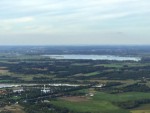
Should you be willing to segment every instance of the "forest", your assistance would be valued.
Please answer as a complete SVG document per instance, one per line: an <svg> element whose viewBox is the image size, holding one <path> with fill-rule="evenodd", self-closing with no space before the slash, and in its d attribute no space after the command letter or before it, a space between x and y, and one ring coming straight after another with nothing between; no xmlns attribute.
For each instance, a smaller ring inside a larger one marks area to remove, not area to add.
<svg viewBox="0 0 150 113"><path fill-rule="evenodd" d="M150 112L149 106L150 106L150 46L76 46L30 46L11 46L7 47L3 46L0 49L0 113L68 113L136 113L141 110L146 113ZM134 61L130 60L126 61L106 60L78 59L54 59L44 56L42 56L48 54L52 55L55 54L61 55L63 54L106 55L110 55L137 57L142 59L139 61ZM14 107L17 111L12 111Z"/></svg>

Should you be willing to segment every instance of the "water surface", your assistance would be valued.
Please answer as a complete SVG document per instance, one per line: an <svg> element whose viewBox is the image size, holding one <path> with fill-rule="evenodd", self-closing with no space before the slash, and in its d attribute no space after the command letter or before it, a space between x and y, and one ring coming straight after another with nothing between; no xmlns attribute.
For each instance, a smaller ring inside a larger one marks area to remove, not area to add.
<svg viewBox="0 0 150 113"><path fill-rule="evenodd" d="M47 56L51 58L52 59L76 59L91 60L109 60L124 61L139 61L142 59L138 57L132 57L122 56L108 55L45 55L43 56Z"/></svg>

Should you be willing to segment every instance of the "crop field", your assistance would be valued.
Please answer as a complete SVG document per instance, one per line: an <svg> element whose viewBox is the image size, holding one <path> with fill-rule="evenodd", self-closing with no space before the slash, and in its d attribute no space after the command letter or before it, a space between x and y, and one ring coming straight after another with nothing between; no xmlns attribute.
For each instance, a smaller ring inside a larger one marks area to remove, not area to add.
<svg viewBox="0 0 150 113"><path fill-rule="evenodd" d="M92 100L84 102L73 102L61 100L57 101L52 101L53 104L60 107L65 107L71 110L79 112L87 112L98 113L102 112L103 113L111 113L109 112L114 113L129 113L129 111L125 110L122 109L116 106L115 106L109 102L107 101L94 101Z"/></svg>
<svg viewBox="0 0 150 113"><path fill-rule="evenodd" d="M3 111L5 113L7 113L8 110L10 113L25 113L23 109L24 108L19 105L12 105L10 106L5 106L4 108L0 108L0 112Z"/></svg>
<svg viewBox="0 0 150 113"><path fill-rule="evenodd" d="M83 96L73 96L69 97L65 97L59 98L66 101L75 102L85 102L90 101L90 98Z"/></svg>
<svg viewBox="0 0 150 113"><path fill-rule="evenodd" d="M150 93L142 93L138 92L126 93L114 95L115 94L109 94L101 92L95 92L94 96L92 97L84 97L84 101L83 98L75 97L62 98L55 101L52 101L53 104L58 106L65 107L71 110L75 111L84 112L89 112L87 111L94 113L112 113L130 113L130 110L121 109L121 108L113 104L115 102L124 102L134 100L146 99L150 99ZM74 101L74 99L76 99L79 101ZM138 110L134 110L131 112L136 111Z"/></svg>
<svg viewBox="0 0 150 113"><path fill-rule="evenodd" d="M70 47L68 50L68 47L64 48L46 47L19 47L21 48L15 47L14 51L4 48L4 52L0 47L0 82L1 86L11 84L15 86L20 85L17 87L12 87L8 88L2 87L0 90L1 93L0 98L0 104L2 113L6 111L6 113L150 113L150 53L150 49L145 49L145 47L136 49L136 52L129 48L131 47L118 49L110 47L107 51L102 47L96 47L97 52L93 54L93 49L85 48L80 47L77 49ZM108 54L116 56L130 57L141 58L140 61L125 60L127 61L108 60L74 59L54 59L43 55L49 55L58 54L63 55L67 49L68 54L74 54L81 55L79 54L94 55L104 55ZM21 92L15 92L15 90L24 90ZM32 84L36 84L36 86L32 86ZM29 83L29 86L24 85ZM149 52L145 53L145 51L149 51Z"/></svg>
<svg viewBox="0 0 150 113"><path fill-rule="evenodd" d="M135 109L131 110L132 113L150 113L150 104L144 104L146 105L141 105L141 106Z"/></svg>
<svg viewBox="0 0 150 113"><path fill-rule="evenodd" d="M103 101L118 102L123 102L131 100L135 100L146 99L150 99L150 93L146 93L136 92L123 93L119 94L109 94L101 92L97 92L93 98L95 100Z"/></svg>

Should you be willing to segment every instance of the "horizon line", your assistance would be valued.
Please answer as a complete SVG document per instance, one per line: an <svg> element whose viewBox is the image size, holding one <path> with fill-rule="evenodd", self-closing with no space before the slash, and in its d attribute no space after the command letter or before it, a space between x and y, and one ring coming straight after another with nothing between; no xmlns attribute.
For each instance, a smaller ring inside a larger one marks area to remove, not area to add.
<svg viewBox="0 0 150 113"><path fill-rule="evenodd" d="M7 44L1 45L0 43L0 46L150 46L150 44L47 44L49 45L45 44L47 45L41 44L32 44L34 45L30 44L24 44L26 45L22 44L11 44L13 45L9 44Z"/></svg>

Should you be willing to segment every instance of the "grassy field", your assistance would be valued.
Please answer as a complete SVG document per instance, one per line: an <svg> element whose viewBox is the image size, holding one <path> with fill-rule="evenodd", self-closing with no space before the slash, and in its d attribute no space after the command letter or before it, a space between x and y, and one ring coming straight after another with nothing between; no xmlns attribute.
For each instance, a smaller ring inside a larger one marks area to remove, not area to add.
<svg viewBox="0 0 150 113"><path fill-rule="evenodd" d="M117 64L102 64L96 65L94 66L98 66L111 67L119 68L123 67L123 64L119 63Z"/></svg>
<svg viewBox="0 0 150 113"><path fill-rule="evenodd" d="M70 65L77 66L86 66L91 64L88 63L74 63Z"/></svg>
<svg viewBox="0 0 150 113"><path fill-rule="evenodd" d="M91 100L84 102L86 101L80 102L72 102L63 100L60 100L56 101L52 101L53 104L60 107L65 107L70 109L71 110L81 112L87 112L98 113L102 113L100 112L105 113L130 113L129 111L125 110L122 109L116 106L115 106L111 103L107 101L99 101Z"/></svg>
<svg viewBox="0 0 150 113"><path fill-rule="evenodd" d="M112 102L122 102L132 100L149 99L150 99L150 93L146 93L134 92L119 94L109 94L101 92L95 92L95 94L94 96L89 98L86 100L82 101L84 99L81 99L81 101L73 101L72 100L70 97L70 102L68 98L66 100L64 99L59 99L55 101L52 101L53 104L57 106L69 108L69 109L74 111L89 112L87 111L94 113L102 113L100 112L105 113L130 113L130 111L122 109L112 104ZM133 110L132 113L136 113L135 111L137 111L138 110ZM141 112L137 112L138 113L140 113ZM75 98L74 96L73 99ZM77 99L79 100L79 98ZM146 113L148 113L147 111Z"/></svg>
<svg viewBox="0 0 150 113"><path fill-rule="evenodd" d="M132 111L130 112L132 113L150 113L150 110L134 110Z"/></svg>
<svg viewBox="0 0 150 113"><path fill-rule="evenodd" d="M101 72L90 72L92 73L87 73L83 75L85 76L93 76L99 74Z"/></svg>
<svg viewBox="0 0 150 113"><path fill-rule="evenodd" d="M143 105L135 109L131 110L132 113L150 113L150 104L146 104L144 105Z"/></svg>
<svg viewBox="0 0 150 113"><path fill-rule="evenodd" d="M97 92L93 98L94 100L105 101L118 102L122 102L132 100L146 99L150 99L150 93L135 92L124 93L120 94L109 94L101 92Z"/></svg>
<svg viewBox="0 0 150 113"><path fill-rule="evenodd" d="M94 66L101 66L108 67L121 68L124 66L133 67L137 67L150 66L150 63L143 63L145 64L139 63L113 63L109 64L99 64Z"/></svg>
<svg viewBox="0 0 150 113"><path fill-rule="evenodd" d="M4 108L0 108L0 112L7 113L9 113L4 111L10 111L12 113L25 113L22 106L18 105L12 105L10 106L5 106Z"/></svg>

